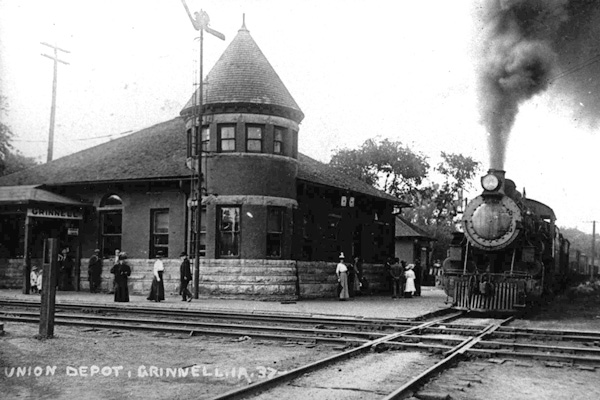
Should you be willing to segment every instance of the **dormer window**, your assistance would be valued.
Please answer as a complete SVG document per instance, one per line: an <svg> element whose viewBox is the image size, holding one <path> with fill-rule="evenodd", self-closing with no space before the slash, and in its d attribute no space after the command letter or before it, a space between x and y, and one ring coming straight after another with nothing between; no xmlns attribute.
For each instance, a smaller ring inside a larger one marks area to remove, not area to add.
<svg viewBox="0 0 600 400"><path fill-rule="evenodd" d="M250 125L246 125L246 137L247 141L246 150L249 152L258 152L258 153L262 152L262 148L263 128L262 126Z"/></svg>
<svg viewBox="0 0 600 400"><path fill-rule="evenodd" d="M279 127L275 127L274 130L273 144L274 154L283 154L283 140L285 128Z"/></svg>

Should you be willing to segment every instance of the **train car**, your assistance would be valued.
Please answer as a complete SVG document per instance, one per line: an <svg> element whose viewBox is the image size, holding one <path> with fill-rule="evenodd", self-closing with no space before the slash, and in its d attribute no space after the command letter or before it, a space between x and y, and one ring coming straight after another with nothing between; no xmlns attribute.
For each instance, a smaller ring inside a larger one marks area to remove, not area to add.
<svg viewBox="0 0 600 400"><path fill-rule="evenodd" d="M450 246L448 257L443 263L442 285L447 295L453 299L453 306L458 309L487 312L513 312L521 310L547 294L557 291L563 283L568 268L569 242L564 238L555 224L556 218L552 209L543 203L527 198L517 191L513 181L505 178L505 171L491 169L481 179L483 192L466 206L461 223L463 232L456 232Z"/></svg>

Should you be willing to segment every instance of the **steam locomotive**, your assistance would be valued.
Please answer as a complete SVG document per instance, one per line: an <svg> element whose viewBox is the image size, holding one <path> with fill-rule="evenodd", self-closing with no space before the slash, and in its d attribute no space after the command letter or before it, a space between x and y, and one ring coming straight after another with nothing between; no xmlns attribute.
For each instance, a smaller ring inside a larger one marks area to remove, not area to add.
<svg viewBox="0 0 600 400"><path fill-rule="evenodd" d="M527 198L517 191L514 181L505 178L505 171L492 169L480 179L484 191L466 206L461 222L463 232L456 232L453 236L447 258L443 263L442 285L447 295L453 299L453 306L458 309L477 311L510 312L520 311L545 295L559 290L568 267L570 242L561 235L555 224L556 217L552 209L543 203Z"/></svg>

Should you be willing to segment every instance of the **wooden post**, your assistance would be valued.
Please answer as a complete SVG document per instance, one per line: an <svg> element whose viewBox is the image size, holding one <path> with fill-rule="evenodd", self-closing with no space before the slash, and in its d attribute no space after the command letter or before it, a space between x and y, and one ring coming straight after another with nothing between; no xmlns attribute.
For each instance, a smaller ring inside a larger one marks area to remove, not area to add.
<svg viewBox="0 0 600 400"><path fill-rule="evenodd" d="M25 221L25 225L24 252L24 260L23 283L23 288L22 290L23 294L29 294L31 289L30 284L31 262L30 252L31 224L31 218L26 214Z"/></svg>
<svg viewBox="0 0 600 400"><path fill-rule="evenodd" d="M58 239L47 239L46 249L48 250L43 256L43 273L42 292L40 312L39 336L45 338L49 338L53 337L54 331L55 299L56 295L57 275L58 245Z"/></svg>

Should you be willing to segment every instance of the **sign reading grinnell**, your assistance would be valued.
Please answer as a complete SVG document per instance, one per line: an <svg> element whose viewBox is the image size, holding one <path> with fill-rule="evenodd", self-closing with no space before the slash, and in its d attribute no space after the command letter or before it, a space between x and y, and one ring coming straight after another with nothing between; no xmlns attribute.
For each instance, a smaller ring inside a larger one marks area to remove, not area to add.
<svg viewBox="0 0 600 400"><path fill-rule="evenodd" d="M29 208L27 211L27 216L41 218L71 219L80 220L84 219L83 218L81 211L63 210L51 208Z"/></svg>

